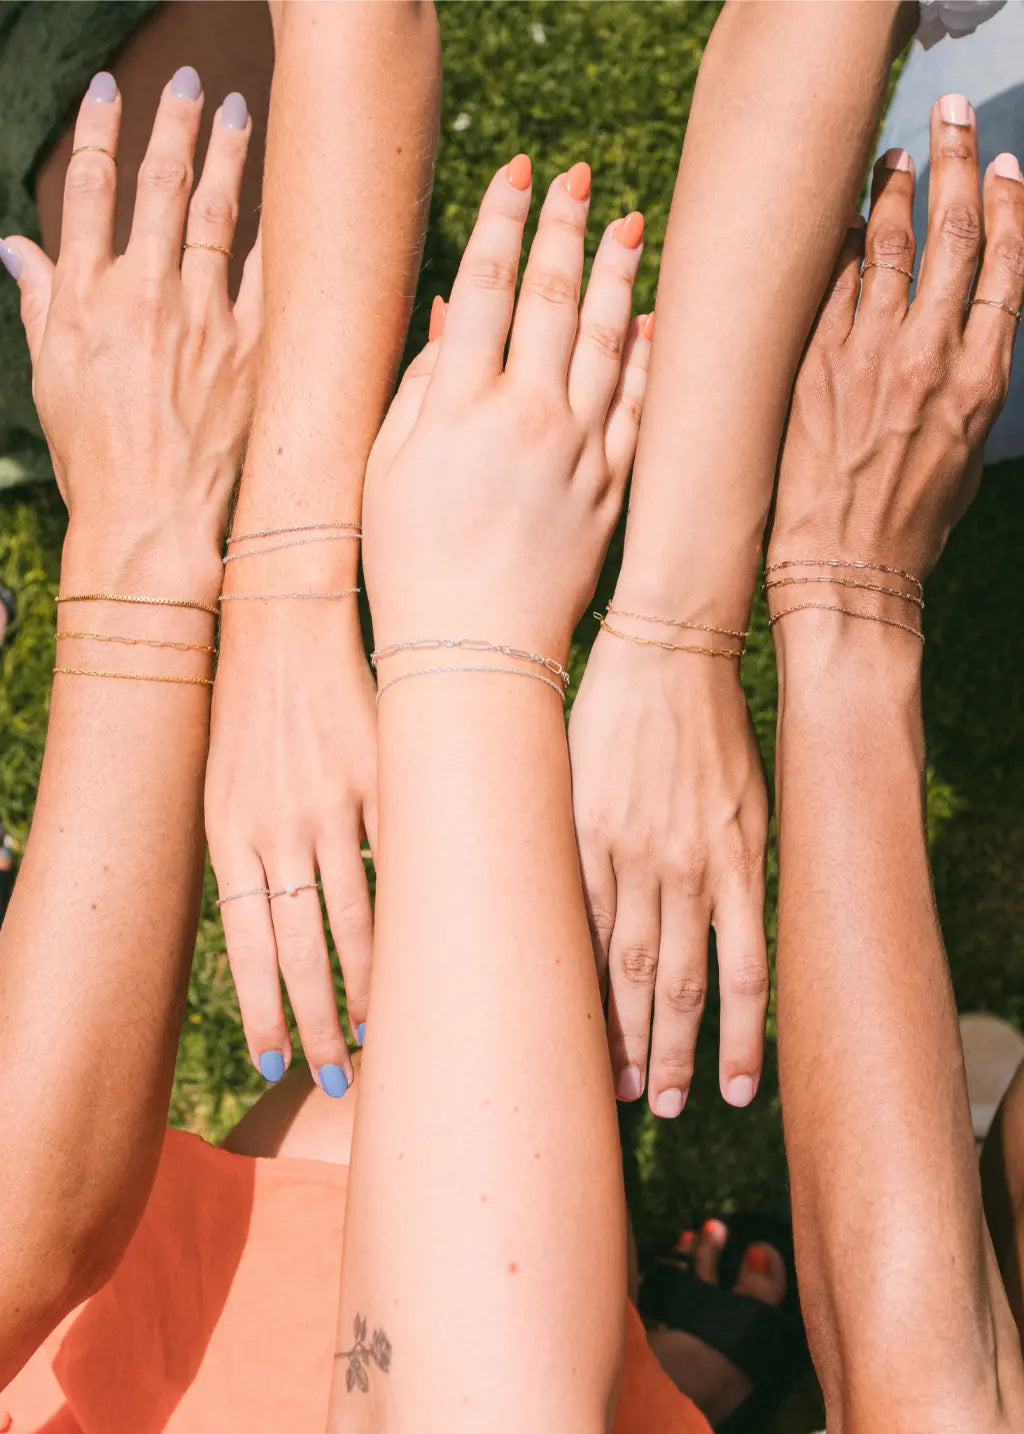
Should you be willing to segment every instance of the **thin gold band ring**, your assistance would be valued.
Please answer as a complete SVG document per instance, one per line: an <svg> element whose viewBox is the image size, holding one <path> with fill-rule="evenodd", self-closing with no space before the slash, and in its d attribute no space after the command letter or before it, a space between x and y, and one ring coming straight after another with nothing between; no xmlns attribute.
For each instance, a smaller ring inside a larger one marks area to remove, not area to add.
<svg viewBox="0 0 1024 1434"><path fill-rule="evenodd" d="M183 247L186 250L190 249L211 251L223 255L229 259L233 259L233 251L229 248L212 243L196 241L186 241Z"/></svg>
<svg viewBox="0 0 1024 1434"><path fill-rule="evenodd" d="M971 307L978 305L982 305L999 308L1010 314L1016 322L1020 323L1022 316L1022 311L1014 308L1006 302L995 299L985 298L974 298L971 302Z"/></svg>
<svg viewBox="0 0 1024 1434"><path fill-rule="evenodd" d="M116 166L118 162L117 157L113 152L101 145L85 144L74 148L70 157L72 159L78 155L85 152L97 152L106 155Z"/></svg>
<svg viewBox="0 0 1024 1434"><path fill-rule="evenodd" d="M861 268L862 277L866 271L872 268L884 269L902 274L912 281L914 280L914 276L913 272L901 266L883 261L876 261L872 260L864 263Z"/></svg>

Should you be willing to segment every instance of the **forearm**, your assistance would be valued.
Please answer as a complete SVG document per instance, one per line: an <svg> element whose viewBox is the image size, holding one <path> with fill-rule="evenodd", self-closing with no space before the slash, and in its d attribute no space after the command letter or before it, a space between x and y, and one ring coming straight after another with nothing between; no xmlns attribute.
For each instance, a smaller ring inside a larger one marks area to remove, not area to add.
<svg viewBox="0 0 1024 1434"><path fill-rule="evenodd" d="M796 367L841 240L858 200L894 53L908 37L917 8L891 0L816 5L777 0L772 3L727 3L702 60L666 236L658 294L656 338L634 477L619 595L648 610L743 627L748 616L782 430Z"/></svg>
<svg viewBox="0 0 1024 1434"><path fill-rule="evenodd" d="M186 983L193 948L203 855L201 792L209 703L207 687L58 675L55 684L39 794L25 860L0 938L0 1141L7 1178L0 1182L0 1284L6 1292L0 1319L0 1388L66 1312L112 1273L145 1203L163 1141ZM213 618L203 613L89 604L61 609L62 629L143 633L208 645L212 642ZM61 664L129 671L203 671L195 656L119 646L92 644L64 641L58 649ZM130 591L123 572L65 551L63 591ZM211 596L187 587L193 575L173 563L151 565L146 590L168 596Z"/></svg>
<svg viewBox="0 0 1024 1434"><path fill-rule="evenodd" d="M1015 1335L984 1226L954 1002L932 894L926 847L918 645L911 637L829 614L802 612L777 628L780 662L779 792L780 880L778 963L780 1068L802 1298L829 1413L829 1427L852 1434L877 1428L993 1429L1020 1393L999 1388L997 1373Z"/></svg>
<svg viewBox="0 0 1024 1434"><path fill-rule="evenodd" d="M353 1161L338 1349L348 1349L356 1313L383 1325L395 1345L392 1372L370 1385L392 1417L415 1409L417 1428L518 1430L550 1425L573 1431L603 1431L621 1354L625 1283L625 1229L619 1150L601 1008L583 907L572 822L568 763L560 704L536 682L469 674L402 682L384 697L380 713L381 837L373 993Z"/></svg>

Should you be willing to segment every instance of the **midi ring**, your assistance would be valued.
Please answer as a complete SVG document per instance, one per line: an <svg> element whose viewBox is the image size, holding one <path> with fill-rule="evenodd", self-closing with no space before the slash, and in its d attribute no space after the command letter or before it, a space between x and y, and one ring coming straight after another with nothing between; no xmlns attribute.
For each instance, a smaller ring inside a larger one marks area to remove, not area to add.
<svg viewBox="0 0 1024 1434"><path fill-rule="evenodd" d="M259 895L269 897L271 893L267 887L250 889L234 893L219 899L215 903L218 908L224 905L242 898Z"/></svg>
<svg viewBox="0 0 1024 1434"><path fill-rule="evenodd" d="M229 248L212 243L196 241L186 241L182 248L186 250L190 249L203 250L214 252L221 254L228 258L229 260L233 258L233 251Z"/></svg>
<svg viewBox="0 0 1024 1434"><path fill-rule="evenodd" d="M86 152L97 152L106 155L116 166L118 162L117 157L113 152L101 145L85 144L74 148L70 157L72 159L79 154Z"/></svg>
<svg viewBox="0 0 1024 1434"><path fill-rule="evenodd" d="M285 896L294 897L297 893L307 890L318 890L319 882L314 882L284 888L274 891L268 893L270 899L272 900L278 897Z"/></svg>
<svg viewBox="0 0 1024 1434"><path fill-rule="evenodd" d="M902 274L912 281L914 280L914 276L913 272L901 266L883 261L875 261L874 260L863 263L860 271L862 276L868 270L872 268L884 269Z"/></svg>
<svg viewBox="0 0 1024 1434"><path fill-rule="evenodd" d="M1020 323L1022 316L1022 311L1014 308L1006 302L995 299L975 297L971 302L971 307L978 305L982 305L994 307L1001 309L1010 314L1016 322Z"/></svg>

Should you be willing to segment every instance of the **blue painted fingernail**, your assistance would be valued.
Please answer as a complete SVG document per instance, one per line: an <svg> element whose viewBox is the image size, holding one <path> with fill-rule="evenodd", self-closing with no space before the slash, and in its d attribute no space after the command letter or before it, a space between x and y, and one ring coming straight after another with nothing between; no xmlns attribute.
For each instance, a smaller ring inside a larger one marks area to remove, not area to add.
<svg viewBox="0 0 1024 1434"><path fill-rule="evenodd" d="M21 258L4 242L0 240L0 262L15 281L20 278L23 266Z"/></svg>
<svg viewBox="0 0 1024 1434"><path fill-rule="evenodd" d="M237 92L232 92L224 99L221 110L221 122L224 127L231 130L244 130L248 121L248 111L246 102L243 95Z"/></svg>
<svg viewBox="0 0 1024 1434"><path fill-rule="evenodd" d="M277 1083L282 1077L285 1070L285 1062L282 1053L276 1050L261 1053L259 1060L259 1067L262 1074L267 1081Z"/></svg>
<svg viewBox="0 0 1024 1434"><path fill-rule="evenodd" d="M332 1064L322 1065L319 1072L320 1084L325 1093L336 1099L344 1096L349 1086L349 1081L343 1070L339 1066Z"/></svg>
<svg viewBox="0 0 1024 1434"><path fill-rule="evenodd" d="M358 1024L355 1032L357 1041L361 1047L365 1041L366 1023L365 1021Z"/></svg>
<svg viewBox="0 0 1024 1434"><path fill-rule="evenodd" d="M111 103L117 98L117 84L113 74L101 70L92 78L87 93L88 100L106 103Z"/></svg>
<svg viewBox="0 0 1024 1434"><path fill-rule="evenodd" d="M171 90L174 97L191 100L198 100L201 93L201 82L198 72L191 66L183 66L176 71L171 81Z"/></svg>

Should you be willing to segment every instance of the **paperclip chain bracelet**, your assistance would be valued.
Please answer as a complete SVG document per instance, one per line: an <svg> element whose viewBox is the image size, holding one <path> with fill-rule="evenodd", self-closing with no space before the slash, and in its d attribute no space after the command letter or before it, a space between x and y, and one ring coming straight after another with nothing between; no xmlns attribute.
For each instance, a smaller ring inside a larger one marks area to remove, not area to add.
<svg viewBox="0 0 1024 1434"><path fill-rule="evenodd" d="M515 648L508 645L492 643L482 639L446 639L425 638L400 642L372 652L370 658L372 666L376 670L379 662L401 652L410 651L462 650L472 652L494 652L506 657L538 665L557 676L566 690L569 686L570 676L567 670L555 659L524 649Z"/></svg>
<svg viewBox="0 0 1024 1434"><path fill-rule="evenodd" d="M911 634L923 644L926 636L920 629L906 623L882 615L863 612L838 605L819 603L806 603L783 609L769 618L769 627L773 628L781 619L795 612L810 610L829 611L843 614L858 619L873 622L901 630Z"/></svg>
<svg viewBox="0 0 1024 1434"><path fill-rule="evenodd" d="M828 558L824 559L808 559L798 558L775 562L766 566L764 570L765 579L775 572L796 567L823 567L837 569L848 569L882 573L902 578L911 584L919 594L923 596L923 585L919 578L907 571L883 564L854 560Z"/></svg>
<svg viewBox="0 0 1024 1434"><path fill-rule="evenodd" d="M669 652L680 652L719 658L740 659L744 654L745 648L727 648L694 644L673 643L662 639L654 639L628 633L610 624L607 614L593 612L593 617L597 620L603 631L622 640L642 646L655 648Z"/></svg>
<svg viewBox="0 0 1024 1434"><path fill-rule="evenodd" d="M606 609L607 615L648 622L744 640L749 636L749 630L734 630L682 619L668 618L626 610L609 603Z"/></svg>
<svg viewBox="0 0 1024 1434"><path fill-rule="evenodd" d="M309 545L343 541L359 541L362 535L357 531L340 533L325 533L314 536L294 539L284 542L227 554L222 559L223 565L249 558L259 557Z"/></svg>

